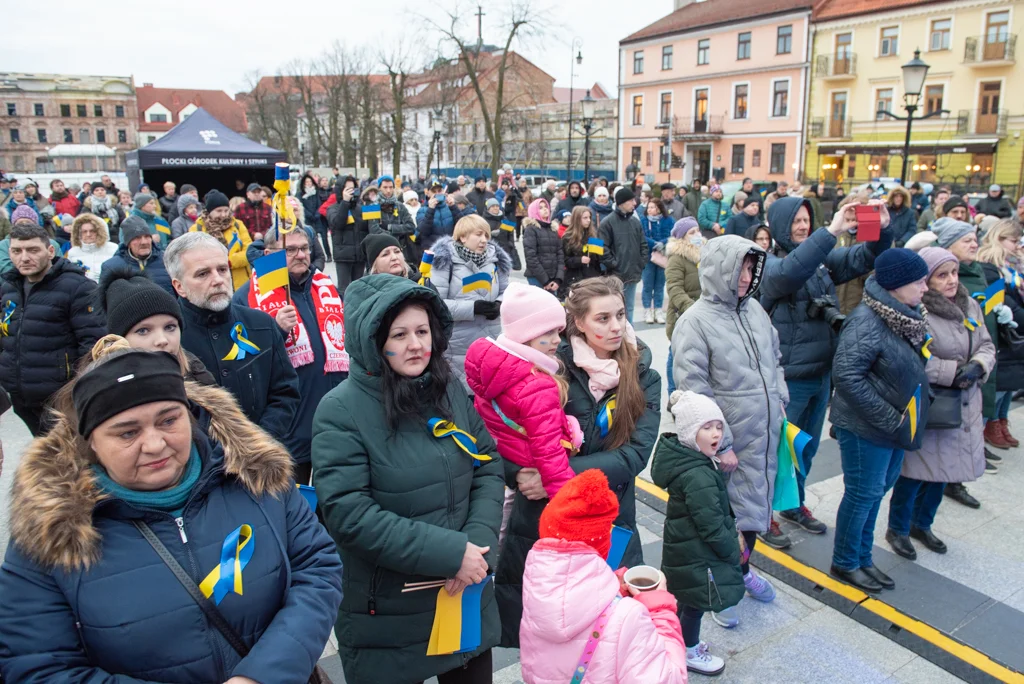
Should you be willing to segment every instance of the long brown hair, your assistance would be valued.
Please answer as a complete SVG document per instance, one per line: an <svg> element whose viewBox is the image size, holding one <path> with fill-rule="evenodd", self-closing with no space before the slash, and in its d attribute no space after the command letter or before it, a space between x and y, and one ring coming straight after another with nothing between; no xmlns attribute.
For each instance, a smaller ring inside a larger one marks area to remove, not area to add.
<svg viewBox="0 0 1024 684"><path fill-rule="evenodd" d="M570 223L564 235L568 242L569 246L574 249L582 249L583 244L590 238L596 237L595 224L594 217L591 215L591 224L589 228L584 228L582 224L582 218L585 213L591 214L591 209L586 206L575 206L570 216Z"/></svg>
<svg viewBox="0 0 1024 684"><path fill-rule="evenodd" d="M624 339L622 345L611 356L619 365L619 383L616 392L616 404L614 418L608 437L609 442L604 448L615 449L629 442L638 421L648 406L639 378L639 350ZM574 284L565 303L567 315L566 337L570 340L575 335L586 341L585 334L576 326L576 320L582 320L588 315L592 299L609 296L618 296L625 304L623 282L613 275L586 279Z"/></svg>

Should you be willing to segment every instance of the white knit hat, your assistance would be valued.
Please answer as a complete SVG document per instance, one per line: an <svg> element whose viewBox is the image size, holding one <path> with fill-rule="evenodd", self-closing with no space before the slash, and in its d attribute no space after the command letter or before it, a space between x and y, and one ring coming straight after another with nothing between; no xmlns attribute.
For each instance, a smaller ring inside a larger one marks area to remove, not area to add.
<svg viewBox="0 0 1024 684"><path fill-rule="evenodd" d="M709 422L719 420L725 427L725 420L721 410L713 400L703 395L690 391L675 390L669 398L670 409L674 417L678 439L683 445L692 449L699 450L695 441L696 435L701 428Z"/></svg>

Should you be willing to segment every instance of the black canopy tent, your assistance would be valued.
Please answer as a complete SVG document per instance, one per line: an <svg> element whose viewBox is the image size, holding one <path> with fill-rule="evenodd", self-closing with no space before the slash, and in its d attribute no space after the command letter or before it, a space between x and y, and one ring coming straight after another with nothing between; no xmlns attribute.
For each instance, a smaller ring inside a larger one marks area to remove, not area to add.
<svg viewBox="0 0 1024 684"><path fill-rule="evenodd" d="M132 191L136 191L143 179L155 194L161 195L164 182L173 181L179 189L184 182L197 187L202 198L209 189L217 188L229 196L244 194L236 191L236 179L247 185L250 181L271 187L274 179L274 165L285 160L285 152L262 145L230 129L200 107L156 141L126 154L127 173Z"/></svg>

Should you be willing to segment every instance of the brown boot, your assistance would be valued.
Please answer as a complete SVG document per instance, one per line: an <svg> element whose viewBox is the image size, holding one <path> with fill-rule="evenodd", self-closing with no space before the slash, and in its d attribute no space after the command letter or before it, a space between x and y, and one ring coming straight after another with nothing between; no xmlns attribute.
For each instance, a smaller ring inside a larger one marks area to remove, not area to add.
<svg viewBox="0 0 1024 684"><path fill-rule="evenodd" d="M1019 446L1020 442L1009 432L1007 419L1000 419L999 421L1001 433L1005 440L1010 446L1015 448Z"/></svg>
<svg viewBox="0 0 1024 684"><path fill-rule="evenodd" d="M1011 446L1005 439L999 425L999 421L994 419L989 421L985 424L984 433L984 439L986 443L993 447L1000 449L1007 449Z"/></svg>

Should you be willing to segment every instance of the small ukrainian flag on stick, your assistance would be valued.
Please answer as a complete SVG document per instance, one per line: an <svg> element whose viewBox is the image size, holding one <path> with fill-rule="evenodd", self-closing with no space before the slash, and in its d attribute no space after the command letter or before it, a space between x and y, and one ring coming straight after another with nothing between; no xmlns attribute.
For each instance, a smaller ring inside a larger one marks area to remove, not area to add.
<svg viewBox="0 0 1024 684"><path fill-rule="evenodd" d="M589 238L584 248L584 253L595 255L604 255L605 251L605 246L603 241L598 238Z"/></svg>

